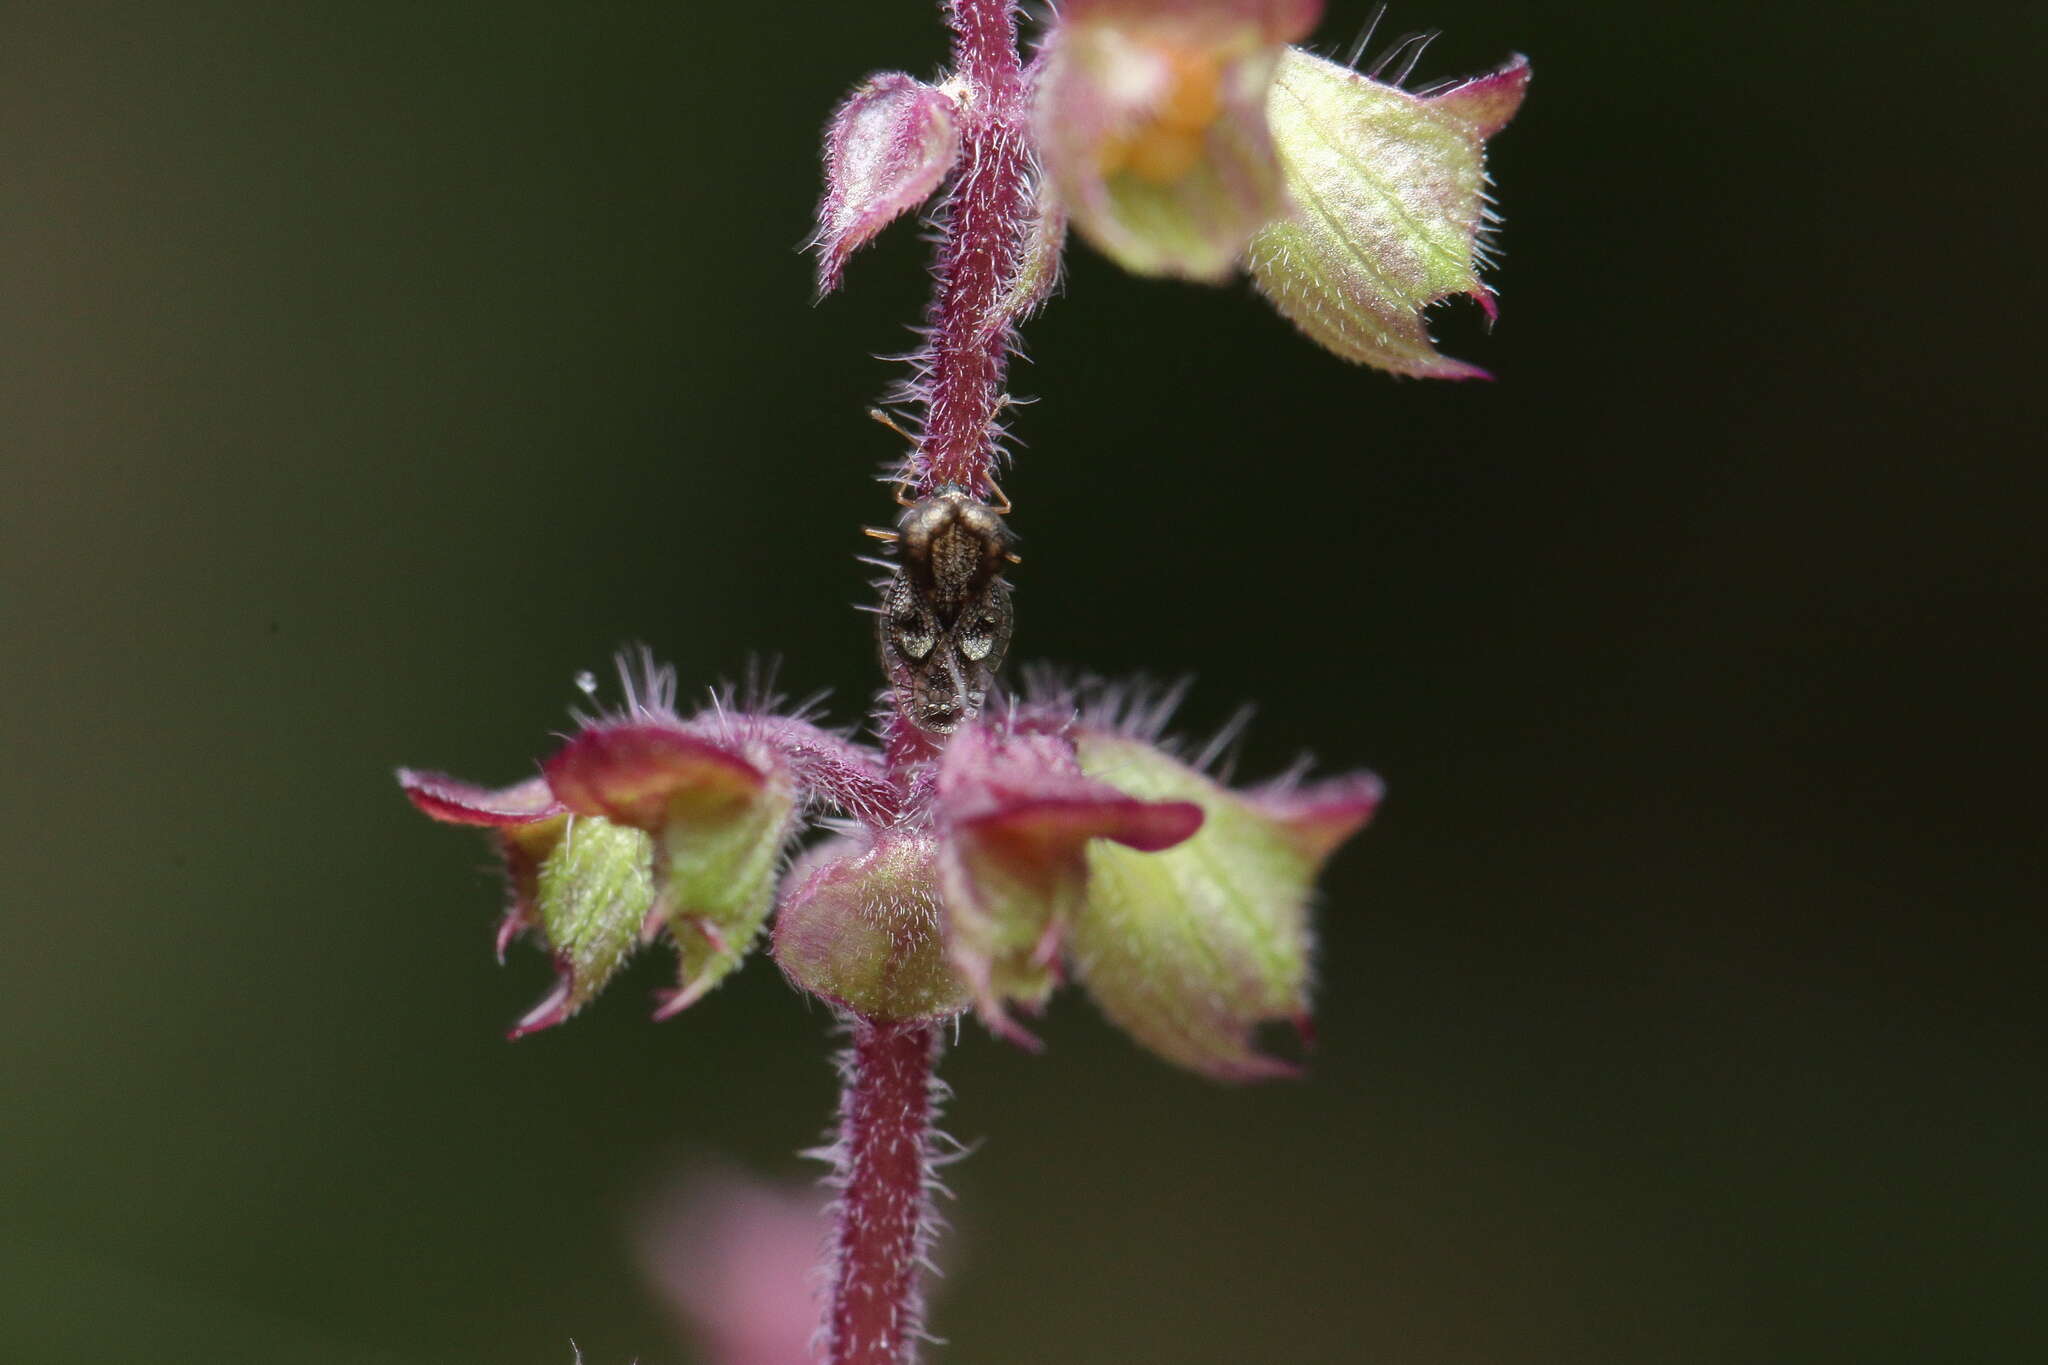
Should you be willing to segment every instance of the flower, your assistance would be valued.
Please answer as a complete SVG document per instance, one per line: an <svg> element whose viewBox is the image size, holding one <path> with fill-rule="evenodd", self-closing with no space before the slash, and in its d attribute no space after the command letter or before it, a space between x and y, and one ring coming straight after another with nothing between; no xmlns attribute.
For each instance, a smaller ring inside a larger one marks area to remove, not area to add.
<svg viewBox="0 0 2048 1365"><path fill-rule="evenodd" d="M1083 773L1069 728L1054 716L1026 714L967 728L949 744L937 767L936 822L944 843L938 862L947 911L948 955L971 988L984 1021L997 1031L1029 1045L1033 1040L1010 1021L1003 1003L1013 1000L1037 1010L1057 985L1066 936L1089 912L1087 860L1091 847L1113 844L1150 854L1180 844L1202 827L1204 811L1191 801L1143 801Z"/></svg>
<svg viewBox="0 0 2048 1365"><path fill-rule="evenodd" d="M1312 28L1321 6L1304 0L1073 0L1051 35L1037 86L1034 129L1056 203L1103 252L1136 273L1223 282L1243 263L1261 292L1311 339L1344 358L1409 377L1486 378L1486 371L1436 352L1422 316L1430 305L1456 294L1470 295L1493 317L1495 296L1479 279L1488 224L1484 143L1510 121L1527 89L1529 62L1518 55L1493 72L1418 95L1286 45Z"/></svg>
<svg viewBox="0 0 2048 1365"><path fill-rule="evenodd" d="M1286 43L1304 35L1320 15L1320 0L1069 0L1051 34L1036 91L1034 124L1040 155L1073 222L1104 253L1135 273L1219 282L1229 277L1253 233L1285 210L1281 172L1266 122L1267 93Z"/></svg>
<svg viewBox="0 0 2048 1365"><path fill-rule="evenodd" d="M510 940L522 932L536 932L556 957L556 987L512 1028L514 1039L568 1019L601 989L638 946L640 926L654 900L647 836L601 819L576 820L541 778L492 791L433 772L401 769L397 775L403 790L420 810L439 821L491 829L506 870L511 900L496 937L500 961Z"/></svg>
<svg viewBox="0 0 2048 1365"><path fill-rule="evenodd" d="M928 1019L972 1003L991 1030L1029 1047L1037 1041L1011 1018L1011 1007L1040 1011L1069 969L1112 1021L1161 1057L1220 1079L1247 1080L1290 1074L1292 1066L1255 1050L1254 1033L1269 1020L1307 1026L1312 945L1307 913L1315 876L1332 851L1368 821L1381 796L1378 780L1363 773L1313 784L1292 780L1232 792L1159 737L1173 698L1142 706L1130 695L1097 685L1075 692L1041 686L1027 702L982 713L953 733L929 775L929 823L915 833L893 830L823 848L788 877L776 935L777 960L799 985L879 1018Z"/></svg>
<svg viewBox="0 0 2048 1365"><path fill-rule="evenodd" d="M399 782L417 807L439 821L493 828L512 885L512 904L499 932L499 950L520 931L534 931L556 958L558 985L513 1031L515 1038L564 1021L596 994L645 938L666 933L679 955L679 983L656 1012L666 1018L697 1001L740 964L758 937L773 907L775 883L806 800L828 800L850 815L873 817L894 799L874 753L768 705L740 711L720 702L687 719L675 709L673 674L645 660L637 680L621 665L628 703L620 711L589 718L543 765L543 776L496 792L433 773L400 769Z"/></svg>
<svg viewBox="0 0 2048 1365"><path fill-rule="evenodd" d="M1011 1011L1039 1012L1069 971L1116 1024L1161 1057L1226 1081L1290 1074L1291 1066L1255 1050L1254 1032L1270 1020L1306 1025L1311 969L1308 905L1320 865L1373 814L1380 785L1369 775L1230 790L1160 736L1172 698L1148 705L1098 685L1075 691L1049 687L966 719L936 752L892 781L874 752L772 707L714 706L689 718L675 710L673 675L648 665L620 711L587 718L529 781L496 791L409 769L399 779L416 806L439 820L491 829L508 868L513 898L499 940L532 930L556 957L557 988L515 1027L514 1037L563 1021L593 997L646 936L666 934L680 956L680 984L656 1014L663 1018L699 999L738 966L773 914L773 956L792 983L869 1022L932 1021L973 1008L995 1033L1036 1048ZM806 814L821 815L825 838L781 870Z"/></svg>
<svg viewBox="0 0 2048 1365"><path fill-rule="evenodd" d="M1486 378L1486 371L1436 352L1422 317L1427 306L1454 294L1469 294L1493 317L1495 300L1476 273L1485 260L1482 233L1488 221L1484 143L1513 117L1528 83L1530 63L1518 55L1495 71L1427 96L1410 93L1296 49L1282 60L1267 108L1292 208L1253 237L1247 263L1258 288L1310 338L1342 357L1402 375L1453 379Z"/></svg>
<svg viewBox="0 0 2048 1365"><path fill-rule="evenodd" d="M662 1018L695 1002L740 964L768 919L776 873L794 828L799 793L788 765L765 739L744 723L721 735L673 716L650 715L587 726L544 765L548 785L570 811L638 830L650 839L656 899L650 915L666 926L681 958L680 985L657 1013Z"/></svg>
<svg viewBox="0 0 2048 1365"><path fill-rule="evenodd" d="M1381 785L1368 773L1313 784L1285 781L1233 792L1139 733L1086 725L1076 737L1082 769L1139 798L1189 800L1204 810L1205 822L1194 838L1147 858L1105 843L1089 848L1089 910L1075 920L1069 947L1078 978L1110 1019L1161 1057L1224 1080L1245 1080L1293 1074L1292 1065L1254 1050L1254 1031L1269 1020L1291 1023L1307 1038L1313 941L1307 916L1315 878L1330 854L1369 820L1381 799Z"/></svg>

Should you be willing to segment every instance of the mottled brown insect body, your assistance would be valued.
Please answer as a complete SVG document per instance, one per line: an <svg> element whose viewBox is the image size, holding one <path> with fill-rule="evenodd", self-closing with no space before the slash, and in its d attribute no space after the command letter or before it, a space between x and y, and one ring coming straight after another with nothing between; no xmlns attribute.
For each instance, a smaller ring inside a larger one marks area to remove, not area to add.
<svg viewBox="0 0 2048 1365"><path fill-rule="evenodd" d="M893 538L899 566L885 585L877 633L882 665L897 693L901 710L924 730L947 735L984 705L1008 646L1013 620L1009 586L1000 573L1009 549L1009 533L998 510L955 488L948 488L907 506Z"/></svg>

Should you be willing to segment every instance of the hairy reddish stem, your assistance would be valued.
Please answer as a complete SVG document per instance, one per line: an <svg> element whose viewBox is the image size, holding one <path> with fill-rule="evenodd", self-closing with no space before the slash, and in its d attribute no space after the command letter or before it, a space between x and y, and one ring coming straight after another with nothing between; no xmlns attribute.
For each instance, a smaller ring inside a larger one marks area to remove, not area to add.
<svg viewBox="0 0 2048 1365"><path fill-rule="evenodd" d="M954 70L966 87L959 166L941 214L936 263L937 289L928 317L931 337L911 392L924 402L924 426L909 472L920 496L953 484L976 496L987 496L1002 434L999 422L1012 329L1004 311L1030 207L1031 166L1025 134L1026 98L1014 9L1009 0L946 0L946 19L954 31Z"/></svg>
<svg viewBox="0 0 2048 1365"><path fill-rule="evenodd" d="M954 71L963 88L960 160L938 222L934 297L927 313L930 335L901 396L922 405L922 428L905 475L921 497L953 485L981 498L993 492L992 468L1000 449L1004 383L1013 335L1008 301L1031 208L1032 168L1025 133L1025 84L1013 0L942 0L953 35ZM937 1025L856 1019L852 1045L843 1056L839 1137L833 1149L835 1202L826 1333L828 1365L911 1365L923 1334L922 1275L936 1226L931 1204ZM936 742L899 713L885 726L886 799L861 791L878 814L894 819L914 800L914 774L938 752Z"/></svg>
<svg viewBox="0 0 2048 1365"><path fill-rule="evenodd" d="M901 795L888 769L839 736L801 721L785 721L768 737L780 749L803 784L872 829L894 821L901 813Z"/></svg>
<svg viewBox="0 0 2048 1365"><path fill-rule="evenodd" d="M933 1234L931 1142L937 1099L933 1070L939 1047L938 1027L932 1024L855 1021L852 1045L843 1056L839 1139L833 1151L838 1189L827 1336L829 1365L905 1365L914 1360L923 1325L922 1273Z"/></svg>

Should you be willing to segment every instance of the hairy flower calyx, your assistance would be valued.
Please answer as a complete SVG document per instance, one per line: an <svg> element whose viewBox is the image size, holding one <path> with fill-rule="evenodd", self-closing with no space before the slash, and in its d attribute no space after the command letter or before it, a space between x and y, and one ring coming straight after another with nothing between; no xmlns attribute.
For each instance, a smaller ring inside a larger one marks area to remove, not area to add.
<svg viewBox="0 0 2048 1365"><path fill-rule="evenodd" d="M1470 295L1492 316L1494 295L1479 279L1488 221L1484 143L1513 117L1528 83L1530 63L1519 55L1492 72L1427 96L1416 95L1295 49L1282 60L1267 106L1292 208L1253 237L1247 261L1257 287L1306 335L1339 356L1401 375L1446 379L1487 378L1486 371L1436 352L1422 316L1428 306L1454 294Z"/></svg>
<svg viewBox="0 0 2048 1365"><path fill-rule="evenodd" d="M1252 233L1285 209L1281 177L1264 116L1267 92L1285 43L1307 32L1321 10L1312 0L1080 0L1067 5L1050 38L1036 96L1035 127L1042 157L1074 221L1098 248L1133 272L1214 281L1228 278Z"/></svg>
<svg viewBox="0 0 2048 1365"><path fill-rule="evenodd" d="M768 703L743 711L721 702L689 719L675 711L673 675L647 662L644 678L628 680L628 705L620 712L588 719L543 765L543 776L498 791L432 773L401 769L398 780L418 808L439 821L488 828L506 866L512 901L499 931L499 951L519 933L534 933L556 960L557 986L513 1031L516 1037L563 1021L589 1001L645 940L666 935L679 955L679 985L665 996L656 1017L666 1017L697 1001L739 965L760 935L774 904L777 877L804 808L825 807L853 820L879 825L894 818L898 797L875 753L795 716L777 714Z"/></svg>

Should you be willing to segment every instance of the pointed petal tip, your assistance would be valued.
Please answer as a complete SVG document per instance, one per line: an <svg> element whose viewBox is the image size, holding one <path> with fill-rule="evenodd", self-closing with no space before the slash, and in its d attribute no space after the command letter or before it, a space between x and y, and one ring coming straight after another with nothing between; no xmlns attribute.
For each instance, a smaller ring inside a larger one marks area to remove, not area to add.
<svg viewBox="0 0 2048 1365"><path fill-rule="evenodd" d="M1232 1061L1232 1073L1224 1079L1248 1082L1301 1080L1308 1074L1307 1057L1314 1052L1318 1039L1316 1025L1306 1006L1288 1015L1269 1017L1246 1034L1241 1043L1241 1051ZM1261 1050L1261 1040L1267 1046L1278 1048L1283 1055Z"/></svg>
<svg viewBox="0 0 2048 1365"><path fill-rule="evenodd" d="M1410 377L1457 382L1494 382L1495 376L1492 372L1479 366L1451 357L1439 354L1405 371ZM1488 309L1489 321L1494 310Z"/></svg>
<svg viewBox="0 0 2048 1365"><path fill-rule="evenodd" d="M1493 71L1472 78L1428 99L1431 106L1458 119L1482 139L1491 138L1511 121L1525 96L1531 73L1531 63L1527 56L1517 53Z"/></svg>
<svg viewBox="0 0 2048 1365"><path fill-rule="evenodd" d="M1039 1037L1023 1027L996 1001L988 1000L977 1007L977 1012L985 1027L994 1035L1034 1055L1045 1053L1045 1045Z"/></svg>
<svg viewBox="0 0 2048 1365"><path fill-rule="evenodd" d="M958 974L967 984L976 1015L991 1034L1034 1055L1044 1053L1044 1044L1037 1036L1017 1023L992 985L989 960L973 953L962 952L957 944L949 956ZM1042 1014L1043 1001L1033 1015Z"/></svg>
<svg viewBox="0 0 2048 1365"><path fill-rule="evenodd" d="M677 1016L702 999L719 980L718 974L708 973L675 989L656 992L656 1007L651 1017L655 1022L662 1022Z"/></svg>
<svg viewBox="0 0 2048 1365"><path fill-rule="evenodd" d="M495 933L494 948L497 965L504 966L509 946L520 934L533 926L533 921L525 908L514 908L502 917Z"/></svg>
<svg viewBox="0 0 2048 1365"><path fill-rule="evenodd" d="M433 771L398 768L395 775L407 798L423 813L440 822L482 827L499 827L526 824L567 812L542 778L536 777L502 788L488 788Z"/></svg>
<svg viewBox="0 0 2048 1365"><path fill-rule="evenodd" d="M1497 378L1492 372L1481 367L1446 357L1442 362L1418 373L1413 377L1459 382L1474 382L1491 383Z"/></svg>
<svg viewBox="0 0 2048 1365"><path fill-rule="evenodd" d="M1030 961L1033 966L1048 972L1053 976L1055 985L1063 984L1064 976L1062 953L1066 929L1063 919L1056 915L1049 919L1030 955Z"/></svg>
<svg viewBox="0 0 2048 1365"><path fill-rule="evenodd" d="M557 1026L570 1017L573 1012L574 976L566 963L557 961L558 978L554 988L510 1029L506 1035L507 1041L516 1041L532 1034Z"/></svg>
<svg viewBox="0 0 2048 1365"><path fill-rule="evenodd" d="M1287 835L1303 853L1319 864L1371 821L1384 797L1384 785L1375 775L1362 773L1301 788L1275 791L1258 798L1258 802L1284 829Z"/></svg>

